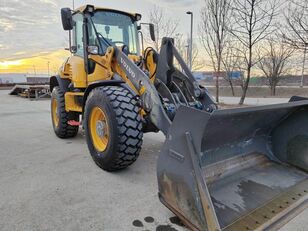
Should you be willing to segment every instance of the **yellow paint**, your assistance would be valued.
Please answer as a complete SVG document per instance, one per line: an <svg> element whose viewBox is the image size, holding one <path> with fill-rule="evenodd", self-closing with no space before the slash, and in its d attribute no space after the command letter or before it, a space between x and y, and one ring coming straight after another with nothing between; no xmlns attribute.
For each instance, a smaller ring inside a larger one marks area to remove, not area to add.
<svg viewBox="0 0 308 231"><path fill-rule="evenodd" d="M62 65L59 70L59 74L61 78L63 78L72 79L71 66L71 64L69 62L70 58L67 58L67 59Z"/></svg>
<svg viewBox="0 0 308 231"><path fill-rule="evenodd" d="M154 61L154 52L152 50L148 50L150 51L146 52L145 56L147 61L145 64L145 68L149 71L150 75L150 79L152 83L154 83L156 75L156 71L157 65Z"/></svg>
<svg viewBox="0 0 308 231"><path fill-rule="evenodd" d="M90 113L89 123L88 125L90 129L91 138L95 148L97 151L101 152L105 151L109 142L109 128L107 118L104 112L101 108L97 107L94 107Z"/></svg>
<svg viewBox="0 0 308 231"><path fill-rule="evenodd" d="M111 65L114 53L114 49L112 48L108 48L106 53L104 56L94 55L89 55L89 59L93 60L96 64L94 72L88 76L88 79L89 83L95 82L101 80L110 80L113 76L112 66Z"/></svg>
<svg viewBox="0 0 308 231"><path fill-rule="evenodd" d="M52 115L53 123L55 127L58 127L59 123L58 108L58 104L56 98L52 98Z"/></svg>
<svg viewBox="0 0 308 231"><path fill-rule="evenodd" d="M89 55L89 58L95 62L96 62L95 69L93 73L87 76L85 71L83 58L78 56L72 56L67 59L62 66L59 71L59 75L63 78L67 78L71 80L75 88L86 88L90 84L97 81L104 80L109 80L113 78L114 72L120 75L124 82L126 82L132 90L136 92L136 94L140 95L140 90L139 92L128 78L125 73L114 59L114 48L110 47L104 56L94 55ZM131 54L130 59L134 59L131 61L136 61L140 59L138 56L132 55Z"/></svg>
<svg viewBox="0 0 308 231"><path fill-rule="evenodd" d="M82 96L83 98L84 93L82 92L66 92L65 95L65 109L68 113L69 111L78 112L82 112L82 105L79 105L77 102L77 96Z"/></svg>
<svg viewBox="0 0 308 231"><path fill-rule="evenodd" d="M84 64L84 60L82 57L76 56L71 56L62 66L60 69L59 73L62 79L63 78L67 78L71 79L73 83L75 88L86 88L87 86L87 76L85 70Z"/></svg>
<svg viewBox="0 0 308 231"><path fill-rule="evenodd" d="M146 88L143 86L142 86L139 91L139 94L142 95L146 92Z"/></svg>
<svg viewBox="0 0 308 231"><path fill-rule="evenodd" d="M94 10L98 10L109 11L114 11L122 13L132 15L130 16L135 17L136 15L136 13L131 13L123 11L116 10L114 9L99 7L94 6ZM86 8L86 5L80 7L76 9L75 10L75 11L84 12Z"/></svg>
<svg viewBox="0 0 308 231"><path fill-rule="evenodd" d="M130 88L138 95L139 95L139 92L132 83L126 75L124 71L123 71L118 63L114 62L113 64L113 68L117 74L119 74L123 80L123 81L127 83Z"/></svg>
<svg viewBox="0 0 308 231"><path fill-rule="evenodd" d="M146 112L144 109L141 109L139 113L141 117L143 117L148 114Z"/></svg>
<svg viewBox="0 0 308 231"><path fill-rule="evenodd" d="M128 58L134 62L139 62L140 60L140 56L136 55L134 55L128 54Z"/></svg>

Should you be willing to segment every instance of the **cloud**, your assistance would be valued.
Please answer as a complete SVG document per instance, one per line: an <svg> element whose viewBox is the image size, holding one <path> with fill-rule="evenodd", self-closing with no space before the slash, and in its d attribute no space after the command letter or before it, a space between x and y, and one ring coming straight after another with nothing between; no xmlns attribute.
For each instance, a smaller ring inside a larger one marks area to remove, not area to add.
<svg viewBox="0 0 308 231"><path fill-rule="evenodd" d="M0 34L1 32L3 33L7 32L13 29L14 25L13 23L12 23L8 20L3 18L2 20L1 18L0 25Z"/></svg>
<svg viewBox="0 0 308 231"><path fill-rule="evenodd" d="M68 46L68 33L63 31L60 18L60 11L61 7L67 7L72 5L72 1L64 0L0 0L0 60L17 59L29 57L42 52L50 52L54 50L58 50ZM146 16L149 10L153 5L148 3L157 4L166 9L166 13L175 18L179 15L185 15L186 9L196 8L194 12L198 12L198 3L204 0L148 0L144 1L136 0L128 0L108 1L104 3L100 0L89 0L86 2L99 6L104 6L117 9L122 9L134 12L137 11L145 15L144 19L146 20ZM181 20L183 25L181 29L186 32L186 25L187 17ZM75 0L75 6L79 6L86 3L84 0Z"/></svg>
<svg viewBox="0 0 308 231"><path fill-rule="evenodd" d="M0 60L8 57L13 58L17 58L26 57L43 50L44 51L52 50L65 46L66 35L61 27L60 20L60 8L56 0L2 0L0 4L0 44L3 44L0 47Z"/></svg>

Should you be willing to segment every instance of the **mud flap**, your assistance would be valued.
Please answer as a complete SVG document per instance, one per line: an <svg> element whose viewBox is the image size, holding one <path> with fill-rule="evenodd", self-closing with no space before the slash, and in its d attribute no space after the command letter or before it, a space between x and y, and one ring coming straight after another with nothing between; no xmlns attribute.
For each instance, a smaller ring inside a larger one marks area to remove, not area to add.
<svg viewBox="0 0 308 231"><path fill-rule="evenodd" d="M303 100L284 104L256 107L222 110L209 113L182 106L177 112L158 160L157 172L159 189L159 198L168 208L181 218L184 223L192 230L246 230L265 229L276 223L308 200L308 100Z"/></svg>

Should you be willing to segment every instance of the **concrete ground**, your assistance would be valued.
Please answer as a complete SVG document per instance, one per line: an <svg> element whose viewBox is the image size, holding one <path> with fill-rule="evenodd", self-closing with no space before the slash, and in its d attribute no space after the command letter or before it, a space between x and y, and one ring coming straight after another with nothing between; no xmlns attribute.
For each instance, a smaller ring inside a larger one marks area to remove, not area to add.
<svg viewBox="0 0 308 231"><path fill-rule="evenodd" d="M286 103L289 101L289 98L246 98L244 104L244 105L251 106L269 105L273 104ZM220 103L229 104L235 105L239 103L240 99L240 97L220 97L219 101Z"/></svg>
<svg viewBox="0 0 308 231"><path fill-rule="evenodd" d="M164 138L162 134L146 134L141 155L135 164L126 170L113 174L103 171L96 166L89 155L82 132L74 139L64 140L59 139L53 134L50 118L49 100L33 101L7 95L8 91L0 91L0 231L7 231L21 230L26 231L45 231L49 230L66 231L90 230L125 231L157 230L164 231L183 231L187 229L176 224L172 224L169 219L175 216L160 203L157 196L156 161ZM308 211L306 210L281 230L305 231L308 224Z"/></svg>

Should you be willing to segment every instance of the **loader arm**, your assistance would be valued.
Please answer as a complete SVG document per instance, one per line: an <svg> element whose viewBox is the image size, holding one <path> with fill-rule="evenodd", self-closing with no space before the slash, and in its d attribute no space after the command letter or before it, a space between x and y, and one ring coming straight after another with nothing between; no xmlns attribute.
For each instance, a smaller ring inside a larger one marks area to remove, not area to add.
<svg viewBox="0 0 308 231"><path fill-rule="evenodd" d="M151 121L154 125L166 135L171 125L171 121L165 111L162 104L159 96L155 87L151 82L148 76L134 63L128 58L129 57L117 48L113 48L115 49L114 55L117 63L120 67L125 73L127 77L138 91L144 93L140 95L141 107L148 113Z"/></svg>
<svg viewBox="0 0 308 231"><path fill-rule="evenodd" d="M197 107L195 108L200 109L210 113L217 109L217 106L213 99L209 93L206 88L202 87L195 78L183 59L174 45L174 40L171 38L163 38L156 71L157 71L156 78L157 82L162 83L170 89L173 94L172 88L176 88L185 97L188 102L200 102L203 106L199 108ZM175 60L178 62L179 66L182 71L179 71L174 65ZM191 107L194 106L189 104L185 106L189 106ZM182 105L177 105L177 108Z"/></svg>
<svg viewBox="0 0 308 231"><path fill-rule="evenodd" d="M141 107L149 114L150 121L167 136L169 128L178 108L182 105L188 106L194 108L203 110L210 113L217 109L217 106L212 98L209 94L206 88L201 87L194 77L175 47L171 38L163 38L162 45L156 68L157 75L153 84L150 78L146 75L144 71L137 66L126 54L116 47L114 53L116 62L125 73L126 76L140 94ZM181 72L175 68L173 62L175 58L177 60L183 72ZM172 107L165 106L162 102L165 98Z"/></svg>

